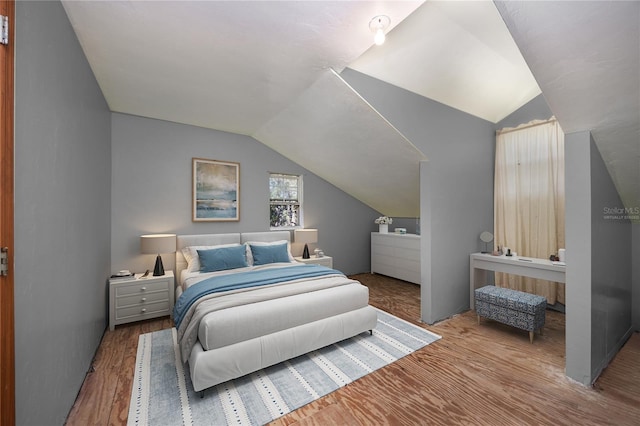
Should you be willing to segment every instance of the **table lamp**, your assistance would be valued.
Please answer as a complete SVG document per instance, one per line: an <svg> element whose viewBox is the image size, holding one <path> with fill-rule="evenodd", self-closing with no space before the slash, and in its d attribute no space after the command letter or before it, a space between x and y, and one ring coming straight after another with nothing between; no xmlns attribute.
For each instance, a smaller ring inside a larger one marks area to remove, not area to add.
<svg viewBox="0 0 640 426"><path fill-rule="evenodd" d="M295 243L305 243L302 259L309 259L310 257L309 253L308 244L316 243L318 240L318 233L317 229L296 229L294 232Z"/></svg>
<svg viewBox="0 0 640 426"><path fill-rule="evenodd" d="M176 234L152 234L150 235L143 235L140 237L141 247L141 254L157 254L156 260L154 268L153 276L161 276L165 274L161 256L159 255L162 253L174 253L176 250Z"/></svg>

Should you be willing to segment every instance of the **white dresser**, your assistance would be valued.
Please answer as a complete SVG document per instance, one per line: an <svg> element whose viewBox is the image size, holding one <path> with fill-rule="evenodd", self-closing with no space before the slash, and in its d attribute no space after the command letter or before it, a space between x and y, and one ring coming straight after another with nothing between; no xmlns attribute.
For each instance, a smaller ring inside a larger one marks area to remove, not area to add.
<svg viewBox="0 0 640 426"><path fill-rule="evenodd" d="M371 273L378 273L417 284L421 284L420 245L420 236L413 234L397 234L393 233L383 234L376 232L372 232L371 237Z"/></svg>

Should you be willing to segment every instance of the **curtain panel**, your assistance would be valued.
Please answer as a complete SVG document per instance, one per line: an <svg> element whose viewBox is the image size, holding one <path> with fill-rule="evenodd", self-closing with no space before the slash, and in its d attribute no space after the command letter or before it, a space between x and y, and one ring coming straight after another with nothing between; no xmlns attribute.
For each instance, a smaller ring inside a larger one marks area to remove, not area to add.
<svg viewBox="0 0 640 426"><path fill-rule="evenodd" d="M557 120L553 118L546 121L536 121L514 128L497 131L496 148L494 190L494 229L496 246L507 247L521 256L548 259L551 254L557 254L559 248L565 248L564 219L565 212L564 173L564 134ZM550 304L565 303L565 284L500 273L496 273L496 285L545 296Z"/></svg>

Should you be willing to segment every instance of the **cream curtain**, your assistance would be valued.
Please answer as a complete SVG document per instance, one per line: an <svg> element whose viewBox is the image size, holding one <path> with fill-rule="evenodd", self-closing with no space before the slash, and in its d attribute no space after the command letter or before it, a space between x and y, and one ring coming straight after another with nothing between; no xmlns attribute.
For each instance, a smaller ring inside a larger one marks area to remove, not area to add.
<svg viewBox="0 0 640 426"><path fill-rule="evenodd" d="M546 121L536 121L514 128L504 129L497 132L496 141L494 204L494 232L496 245L509 248L519 255L538 258L547 258L565 246L564 221L565 206L564 185L564 134L558 122L552 118ZM563 284L500 273L496 273L496 285L545 296L550 304L565 303L565 289Z"/></svg>

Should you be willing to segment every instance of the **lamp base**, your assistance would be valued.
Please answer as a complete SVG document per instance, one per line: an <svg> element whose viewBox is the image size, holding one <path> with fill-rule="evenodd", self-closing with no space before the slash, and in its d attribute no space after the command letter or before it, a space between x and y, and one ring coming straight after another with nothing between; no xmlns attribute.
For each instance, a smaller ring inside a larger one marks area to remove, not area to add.
<svg viewBox="0 0 640 426"><path fill-rule="evenodd" d="M157 256L153 274L153 276L161 276L165 275L165 272L163 266L162 260L160 255L158 254Z"/></svg>
<svg viewBox="0 0 640 426"><path fill-rule="evenodd" d="M304 259L309 259L310 257L308 246L309 245L305 244L302 257Z"/></svg>

